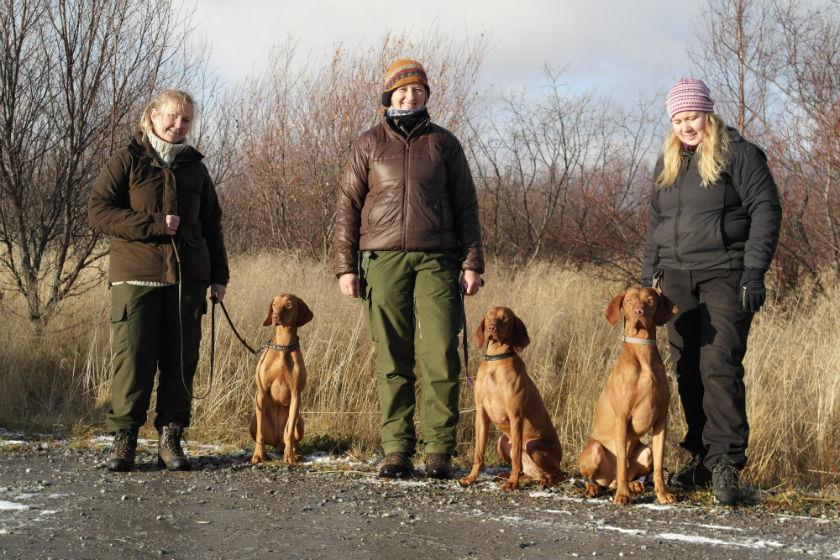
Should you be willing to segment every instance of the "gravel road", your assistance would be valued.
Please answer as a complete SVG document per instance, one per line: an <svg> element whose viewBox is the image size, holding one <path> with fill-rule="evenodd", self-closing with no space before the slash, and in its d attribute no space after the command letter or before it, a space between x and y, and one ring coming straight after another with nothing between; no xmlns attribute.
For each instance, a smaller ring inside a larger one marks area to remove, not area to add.
<svg viewBox="0 0 840 560"><path fill-rule="evenodd" d="M655 559L684 558L778 559L785 558L840 558L840 505L833 503L809 511L817 516L781 512L765 504L734 508L714 506L707 494L681 495L677 506L656 506L649 491L628 508L616 508L608 498L586 500L571 480L546 491L532 485L509 495L499 491L492 470L474 488L462 489L454 481L434 482L419 478L395 483L377 478L375 465L344 458L311 456L299 466L287 467L276 460L256 468L247 463L250 453L205 446L188 445L195 467L192 472L170 473L155 468L154 442L142 442L138 470L130 473L109 473L102 466L109 438L94 439L81 445L59 440L35 442L3 438L0 447L0 558L41 559L190 558L215 559L271 557L296 558L386 559L619 558Z"/></svg>

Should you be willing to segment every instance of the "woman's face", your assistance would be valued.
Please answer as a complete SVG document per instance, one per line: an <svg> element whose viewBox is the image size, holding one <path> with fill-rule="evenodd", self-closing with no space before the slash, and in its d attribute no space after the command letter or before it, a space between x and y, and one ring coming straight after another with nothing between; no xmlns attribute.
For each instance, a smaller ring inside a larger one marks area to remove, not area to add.
<svg viewBox="0 0 840 560"><path fill-rule="evenodd" d="M160 111L153 108L150 113L150 115L155 135L161 139L171 143L179 143L183 141L189 132L194 115L192 104L184 103L170 102L162 107Z"/></svg>
<svg viewBox="0 0 840 560"><path fill-rule="evenodd" d="M698 146L703 140L706 132L707 122L706 113L698 111L683 111L673 116L671 122L674 132L684 145L689 146Z"/></svg>
<svg viewBox="0 0 840 560"><path fill-rule="evenodd" d="M427 97L427 93L425 87L419 84L411 84L394 89L391 96L391 107L397 109L419 109L425 107Z"/></svg>

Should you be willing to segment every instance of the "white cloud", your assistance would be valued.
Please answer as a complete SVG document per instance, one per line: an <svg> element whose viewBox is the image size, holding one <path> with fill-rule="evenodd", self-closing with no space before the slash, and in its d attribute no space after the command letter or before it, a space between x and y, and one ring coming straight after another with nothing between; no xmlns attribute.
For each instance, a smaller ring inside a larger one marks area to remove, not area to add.
<svg viewBox="0 0 840 560"><path fill-rule="evenodd" d="M378 0L281 0L186 0L195 3L195 23L212 45L212 61L226 80L236 82L265 66L269 47L291 34L298 39L301 52L311 52L310 64L319 61L339 41L347 45L374 45L387 31L407 33L410 37L435 25L444 33L456 35L489 33L492 47L481 74L482 83L505 87L534 86L540 82L543 64L568 68L568 82L580 87L599 85L614 93L626 92L630 98L640 91L656 92L689 72L685 46L696 38L701 2L686 0L426 0L412 3Z"/></svg>

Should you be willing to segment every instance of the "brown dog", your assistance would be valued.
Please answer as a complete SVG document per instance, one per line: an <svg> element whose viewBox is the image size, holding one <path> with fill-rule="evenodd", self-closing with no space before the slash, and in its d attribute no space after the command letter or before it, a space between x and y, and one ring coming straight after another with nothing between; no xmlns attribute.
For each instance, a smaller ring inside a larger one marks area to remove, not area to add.
<svg viewBox="0 0 840 560"><path fill-rule="evenodd" d="M298 460L297 447L304 434L303 420L300 414L300 398L306 382L306 371L297 333L297 329L313 319L312 311L300 298L290 294L281 294L274 297L271 303L263 326L274 325L274 333L271 342L261 357L256 368L256 410L250 424L250 433L256 443L251 462L255 464L266 460L265 443L274 446L277 451L283 453L285 462L291 464Z"/></svg>
<svg viewBox="0 0 840 560"><path fill-rule="evenodd" d="M526 371L525 364L517 353L530 343L525 325L509 308L495 306L487 312L476 332L476 344L481 348L487 338L488 342L487 352L479 368L474 389L476 407L474 463L469 474L458 481L462 486L474 483L483 466L490 419L502 433L497 444L498 455L512 465L509 479L502 484L501 489L507 491L517 488L522 474L534 479L544 486L552 485L564 478L560 468L562 453L560 441L538 390Z"/></svg>
<svg viewBox="0 0 840 560"><path fill-rule="evenodd" d="M605 311L606 318L613 327L624 317L624 340L620 353L596 405L593 432L579 458L580 473L589 480L585 484L585 496L590 497L596 496L606 487L615 487L615 504L627 505L631 496L645 490L641 482L627 482L653 471L655 491L659 503L675 503L674 496L666 491L663 474L663 462L670 392L662 359L656 345L656 325L663 325L674 316L678 309L668 298L652 288L632 288L615 296ZM641 443L640 438L650 431L652 435L651 446Z"/></svg>

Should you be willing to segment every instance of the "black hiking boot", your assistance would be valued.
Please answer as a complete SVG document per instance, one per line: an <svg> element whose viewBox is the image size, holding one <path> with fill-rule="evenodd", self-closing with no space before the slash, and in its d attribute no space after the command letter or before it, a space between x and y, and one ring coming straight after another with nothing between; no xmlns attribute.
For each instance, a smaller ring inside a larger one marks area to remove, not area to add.
<svg viewBox="0 0 840 560"><path fill-rule="evenodd" d="M448 479L452 477L452 466L449 454L443 453L429 453L426 455L425 466L426 475L428 478L441 479Z"/></svg>
<svg viewBox="0 0 840 560"><path fill-rule="evenodd" d="M171 423L161 428L158 449L158 466L171 471L187 471L191 469L191 465L182 448L181 443L184 428L178 424Z"/></svg>
<svg viewBox="0 0 840 560"><path fill-rule="evenodd" d="M115 431L114 440L106 464L108 470L114 472L123 472L131 470L135 466L135 461L138 432L138 427L123 429Z"/></svg>
<svg viewBox="0 0 840 560"><path fill-rule="evenodd" d="M725 505L735 505L743 501L745 497L740 481L740 470L725 458L714 465L712 472L714 498L718 502Z"/></svg>
<svg viewBox="0 0 840 560"><path fill-rule="evenodd" d="M697 454L692 454L687 461L676 474L671 475L669 482L671 486L684 490L694 490L708 487L712 480L712 473L704 464L704 456Z"/></svg>
<svg viewBox="0 0 840 560"><path fill-rule="evenodd" d="M387 454L380 467L379 476L387 478L405 478L411 476L413 470L413 466L409 453L396 452Z"/></svg>

